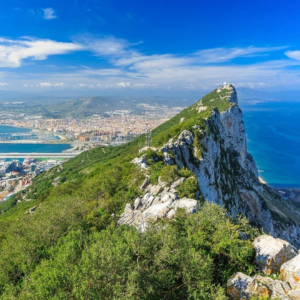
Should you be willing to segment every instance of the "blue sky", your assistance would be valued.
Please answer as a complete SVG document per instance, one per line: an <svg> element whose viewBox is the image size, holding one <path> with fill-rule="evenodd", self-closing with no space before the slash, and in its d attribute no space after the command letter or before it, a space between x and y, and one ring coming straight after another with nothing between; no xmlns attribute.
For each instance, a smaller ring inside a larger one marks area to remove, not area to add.
<svg viewBox="0 0 300 300"><path fill-rule="evenodd" d="M291 0L284 3L278 0L209 1L129 0L76 0L28 1L2 1L0 15L0 89L20 91L71 90L95 90L95 93L121 91L125 89L147 93L154 90L159 94L170 90L183 92L210 90L216 87L224 81L232 82L235 86L266 90L300 90L300 41L299 37L300 21L300 2Z"/></svg>

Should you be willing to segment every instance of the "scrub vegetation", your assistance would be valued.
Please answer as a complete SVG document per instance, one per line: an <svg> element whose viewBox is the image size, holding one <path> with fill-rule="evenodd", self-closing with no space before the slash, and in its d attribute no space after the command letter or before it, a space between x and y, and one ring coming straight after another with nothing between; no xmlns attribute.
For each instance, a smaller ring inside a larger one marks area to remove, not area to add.
<svg viewBox="0 0 300 300"><path fill-rule="evenodd" d="M178 187L179 196L195 198L198 188L197 180L192 172L184 168L180 170L174 165L163 165L163 154L159 151L149 150L143 153L149 167L147 172L141 171L130 161L139 155L139 145L145 144L145 135L129 143L117 147L97 148L83 153L67 162L40 175L34 179L33 185L0 204L0 299L204 299L226 300L225 289L227 279L234 273L238 271L250 274L254 272L252 264L254 252L251 242L258 234L258 230L250 226L245 218L234 219L227 218L225 209L213 204L209 204L200 199L201 207L197 213L187 216L185 211L178 209L175 217L170 220L163 219L150 225L146 232L140 232L133 227L117 225L117 218L123 211L126 203L132 203L141 193L139 187L148 175L151 182L155 184L160 176L162 181L170 183L180 177L186 177L185 182ZM205 128L204 118L210 116L212 105L199 113L199 101L153 131L153 146L161 146L171 138L175 138L185 129L191 129L195 125ZM248 234L248 240L244 241L240 237L240 231ZM29 208L36 206L35 213L28 213ZM57 177L58 187L52 184Z"/></svg>

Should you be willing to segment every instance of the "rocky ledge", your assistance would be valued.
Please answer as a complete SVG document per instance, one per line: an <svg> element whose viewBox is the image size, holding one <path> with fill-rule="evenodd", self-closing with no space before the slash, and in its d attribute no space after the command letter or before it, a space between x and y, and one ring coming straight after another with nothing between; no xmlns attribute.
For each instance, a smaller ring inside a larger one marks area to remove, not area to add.
<svg viewBox="0 0 300 300"><path fill-rule="evenodd" d="M183 176L175 181L169 186L160 180L157 185L153 185L146 179L140 188L143 193L143 195L135 199L133 207L129 202L126 206L124 212L117 222L122 225L126 224L135 226L143 231L145 230L149 221L155 221L162 218L171 218L175 215L177 208L182 208L186 210L187 214L196 212L199 207L198 201L194 199L184 198L179 199L176 188L180 186L186 179ZM141 158L140 164L144 163Z"/></svg>
<svg viewBox="0 0 300 300"><path fill-rule="evenodd" d="M300 299L300 255L294 247L286 241L280 239L276 239L266 234L255 239L253 243L256 252L256 256L255 260L258 271L269 276L256 275L252 277L249 276L240 272L233 275L227 282L227 292L231 300L232 299L252 299L256 297L259 299L281 299L285 300Z"/></svg>

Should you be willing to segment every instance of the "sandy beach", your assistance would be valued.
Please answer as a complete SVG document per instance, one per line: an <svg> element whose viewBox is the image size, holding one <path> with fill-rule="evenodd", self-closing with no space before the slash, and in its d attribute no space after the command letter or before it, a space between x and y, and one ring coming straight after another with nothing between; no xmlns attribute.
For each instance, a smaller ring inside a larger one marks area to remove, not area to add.
<svg viewBox="0 0 300 300"><path fill-rule="evenodd" d="M267 183L262 177L259 177L259 181L264 184L268 184Z"/></svg>

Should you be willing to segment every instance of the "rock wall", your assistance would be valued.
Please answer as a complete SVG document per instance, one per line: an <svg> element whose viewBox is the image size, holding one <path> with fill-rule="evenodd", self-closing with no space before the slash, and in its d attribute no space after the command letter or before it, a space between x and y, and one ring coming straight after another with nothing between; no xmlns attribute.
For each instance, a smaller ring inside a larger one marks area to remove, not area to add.
<svg viewBox="0 0 300 300"><path fill-rule="evenodd" d="M240 214L247 217L251 223L261 227L267 233L284 239L299 247L300 243L300 210L290 203L282 200L270 188L259 181L257 168L251 155L247 152L246 135L242 112L238 105L236 90L230 85L225 87L230 93L224 101L232 104L228 109L220 113L218 109L212 109L210 117L205 120L205 126L194 125L192 129L182 131L177 139L172 139L160 149L164 154L164 164L176 164L179 169L186 167L194 173L198 181L199 189L205 200L225 206L229 213L234 217ZM140 213L133 210L127 218L123 216L120 221L122 224L131 219L141 219ZM140 165L141 169L148 169L144 157L134 159L133 163ZM209 108L199 101L196 107L198 113ZM156 212L153 208L150 212ZM173 153L172 158L169 153ZM143 216L147 215L143 211ZM134 221L127 222L136 223Z"/></svg>
<svg viewBox="0 0 300 300"><path fill-rule="evenodd" d="M220 113L217 108L213 110L210 117L206 121L206 129L194 127L192 131L184 130L176 140L171 140L160 149L166 153L170 150L175 156L175 162L180 169L184 166L193 171L198 180L200 190L205 200L223 205L227 208L231 215L235 216L241 214L245 216L253 223L263 228L266 233L269 233L276 237L281 237L298 246L300 245L299 241L300 233L299 223L300 217L298 209L294 207L289 203L285 203L268 187L259 182L258 173L254 160L247 151L245 128L241 109L238 107L235 90L233 88L233 103L229 109ZM195 134L200 138L200 144L195 146Z"/></svg>

